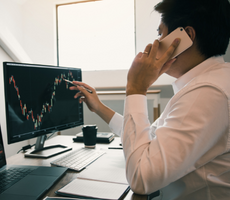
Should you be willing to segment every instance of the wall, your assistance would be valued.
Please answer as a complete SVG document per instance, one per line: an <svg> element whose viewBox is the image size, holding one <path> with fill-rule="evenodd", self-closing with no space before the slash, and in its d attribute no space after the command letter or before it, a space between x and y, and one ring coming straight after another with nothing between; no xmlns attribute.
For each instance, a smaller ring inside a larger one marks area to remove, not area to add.
<svg viewBox="0 0 230 200"><path fill-rule="evenodd" d="M5 116L4 96L4 92L3 87L0 87L0 111L1 109L0 116L0 120L1 128L3 135L3 140L5 148L5 149L7 156L13 155L14 154L22 148L20 147L27 145L28 143L28 141L25 141L17 143L11 145L7 145L7 137L5 133L6 133ZM0 63L7 60L8 61L13 61L4 51L0 46ZM3 75L4 74L0 73L0 86L3 86Z"/></svg>

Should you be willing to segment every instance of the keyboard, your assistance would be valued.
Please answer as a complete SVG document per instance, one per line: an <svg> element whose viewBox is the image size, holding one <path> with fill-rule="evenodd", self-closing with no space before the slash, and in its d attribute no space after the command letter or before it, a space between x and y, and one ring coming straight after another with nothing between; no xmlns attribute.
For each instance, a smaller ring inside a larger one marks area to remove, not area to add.
<svg viewBox="0 0 230 200"><path fill-rule="evenodd" d="M63 156L51 162L51 165L60 166L68 168L76 171L80 171L93 162L107 152L103 151L99 151L99 150L85 148L81 148L81 149L74 150Z"/></svg>
<svg viewBox="0 0 230 200"><path fill-rule="evenodd" d="M9 168L0 172L0 194L14 184L20 180L32 171L35 169L16 168Z"/></svg>

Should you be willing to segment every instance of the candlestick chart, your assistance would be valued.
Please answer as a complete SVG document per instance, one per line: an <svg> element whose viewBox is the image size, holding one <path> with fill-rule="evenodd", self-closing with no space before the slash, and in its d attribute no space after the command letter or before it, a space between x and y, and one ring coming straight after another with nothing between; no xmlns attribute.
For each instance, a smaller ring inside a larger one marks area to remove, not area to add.
<svg viewBox="0 0 230 200"><path fill-rule="evenodd" d="M12 131L18 134L21 133L34 131L35 132L42 129L45 129L63 124L70 123L78 120L79 116L82 116L82 111L78 101L73 101L76 91L69 90L70 85L71 84L63 80L66 79L72 81L76 79L79 80L79 75L77 71L67 69L37 68L29 68L24 67L19 69L12 67L8 72L8 82L6 95L8 100L8 107L7 109L9 114L8 118L12 123Z"/></svg>

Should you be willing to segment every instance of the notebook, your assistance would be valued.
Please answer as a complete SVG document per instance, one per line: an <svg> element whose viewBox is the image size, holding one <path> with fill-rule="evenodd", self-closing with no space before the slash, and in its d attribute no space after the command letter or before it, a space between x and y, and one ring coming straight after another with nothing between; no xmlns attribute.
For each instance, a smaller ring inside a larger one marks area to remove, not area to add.
<svg viewBox="0 0 230 200"><path fill-rule="evenodd" d="M67 168L59 167L45 167L37 166L15 165L7 165L6 160L3 143L2 135L1 130L1 126L0 129L0 185L0 200L35 200L42 196L61 176L65 174ZM10 170L13 174L13 178L10 177Z"/></svg>
<svg viewBox="0 0 230 200"><path fill-rule="evenodd" d="M56 192L57 194L69 197L82 198L90 199L111 200L118 200L123 199L124 196L129 192L130 188L128 184L121 184L108 182L89 180L76 178L65 186L60 189Z"/></svg>

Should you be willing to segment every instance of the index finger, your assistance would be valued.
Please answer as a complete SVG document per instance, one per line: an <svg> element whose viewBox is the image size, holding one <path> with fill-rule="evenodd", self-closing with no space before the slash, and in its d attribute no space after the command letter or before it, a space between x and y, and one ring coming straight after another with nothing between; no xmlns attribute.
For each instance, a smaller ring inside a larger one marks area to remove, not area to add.
<svg viewBox="0 0 230 200"><path fill-rule="evenodd" d="M180 42L180 38L176 38L167 50L163 55L158 61L161 65L163 65L170 59L173 54L175 50L178 46Z"/></svg>
<svg viewBox="0 0 230 200"><path fill-rule="evenodd" d="M78 86L82 86L88 89L92 90L95 89L86 84L82 82L76 81L72 81L75 86L70 86L72 87L76 87L78 84Z"/></svg>
<svg viewBox="0 0 230 200"><path fill-rule="evenodd" d="M159 46L159 40L155 40L153 44L152 45L149 55L151 55L148 57L155 59L156 57Z"/></svg>
<svg viewBox="0 0 230 200"><path fill-rule="evenodd" d="M93 93L93 89L94 91L95 89L84 83L77 81L73 81L72 84L75 85L69 88L71 90L78 90L82 92L81 88L82 89L83 89L90 93Z"/></svg>

